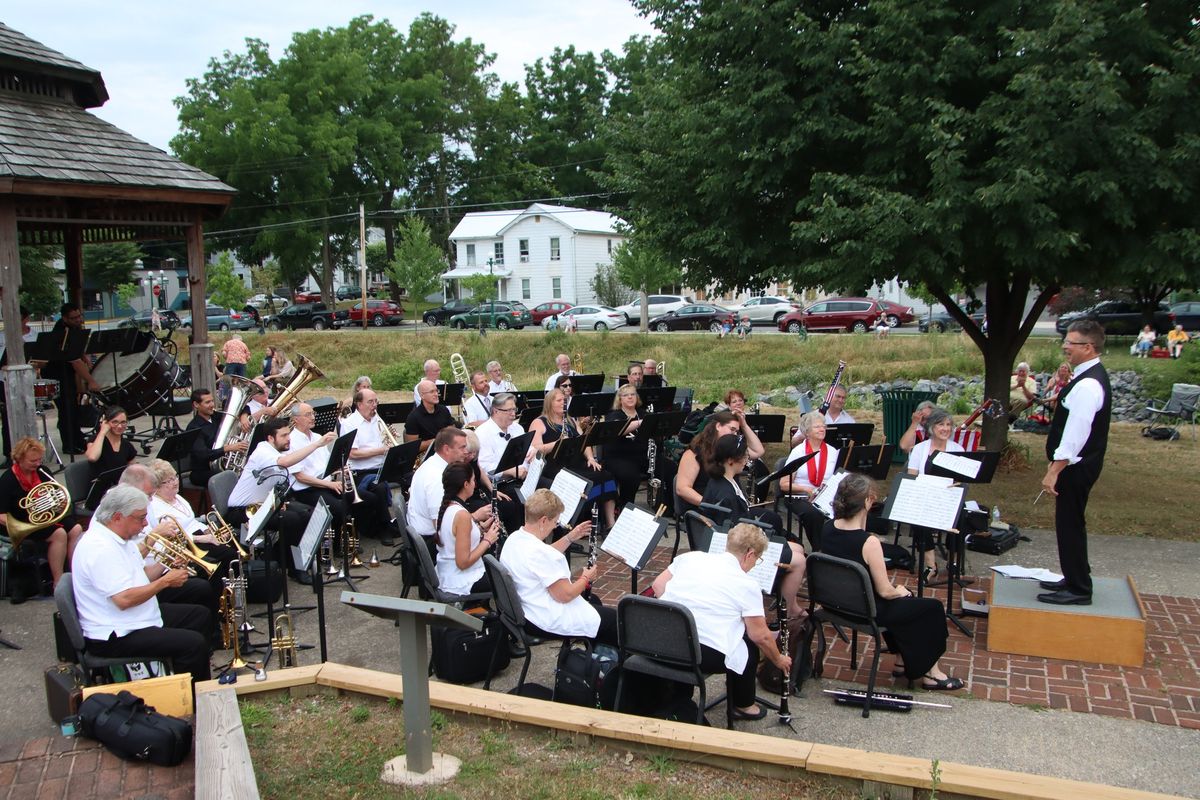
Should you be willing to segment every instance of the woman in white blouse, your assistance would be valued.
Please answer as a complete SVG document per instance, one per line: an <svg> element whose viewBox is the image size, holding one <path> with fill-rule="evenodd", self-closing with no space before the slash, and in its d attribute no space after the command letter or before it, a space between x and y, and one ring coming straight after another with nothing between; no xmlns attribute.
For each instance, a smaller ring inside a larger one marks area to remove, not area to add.
<svg viewBox="0 0 1200 800"><path fill-rule="evenodd" d="M785 463L806 455L815 454L810 460L791 475L780 479L781 491L786 494L797 495L788 500L793 510L799 517L808 537L813 552L820 551L821 535L827 520L823 513L810 503L828 478L834 474L839 451L826 442L826 423L824 415L818 411L813 411L801 416L797 435L804 437L787 456Z"/></svg>
<svg viewBox="0 0 1200 800"><path fill-rule="evenodd" d="M228 565L239 556L233 545L220 545L212 534L208 533L205 523L197 518L189 502L179 495L180 481L174 468L167 460L155 459L148 464L158 480L158 487L152 496L147 521L152 528L165 517L172 517L195 544L205 551L205 559L211 563L220 563L221 567L212 574L211 581L220 588L222 579L227 577Z"/></svg>
<svg viewBox="0 0 1200 800"><path fill-rule="evenodd" d="M441 590L460 595L492 591L481 560L499 538L500 533L498 520L494 516L489 517L482 531L464 504L476 491L475 471L470 465L452 464L445 469L442 476L443 498L437 521L438 531L436 569Z"/></svg>
<svg viewBox="0 0 1200 800"><path fill-rule="evenodd" d="M963 452L964 448L957 441L953 440L954 423L950 414L943 409L934 407L929 413L924 422L926 438L914 446L910 452L907 467L910 475L923 475L929 459L937 452ZM937 577L938 570L932 538L932 531L926 527L913 526L913 536L918 549L922 551L927 578Z"/></svg>

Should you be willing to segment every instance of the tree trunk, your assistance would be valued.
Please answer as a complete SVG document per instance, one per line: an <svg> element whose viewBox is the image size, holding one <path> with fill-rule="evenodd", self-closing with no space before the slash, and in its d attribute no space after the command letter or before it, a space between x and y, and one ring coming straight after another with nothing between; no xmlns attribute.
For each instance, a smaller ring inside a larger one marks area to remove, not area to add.
<svg viewBox="0 0 1200 800"><path fill-rule="evenodd" d="M322 266L319 284L322 297L327 307L332 310L336 308L336 301L333 291L333 271L332 252L328 222L324 222L322 233Z"/></svg>
<svg viewBox="0 0 1200 800"><path fill-rule="evenodd" d="M640 304L640 332L648 332L648 293L644 290L639 293L641 301Z"/></svg>

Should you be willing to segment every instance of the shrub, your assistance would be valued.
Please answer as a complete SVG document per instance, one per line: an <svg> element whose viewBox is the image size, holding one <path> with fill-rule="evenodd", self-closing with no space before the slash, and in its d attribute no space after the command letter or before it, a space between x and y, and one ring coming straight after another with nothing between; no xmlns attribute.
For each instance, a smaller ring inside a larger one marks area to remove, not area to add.
<svg viewBox="0 0 1200 800"><path fill-rule="evenodd" d="M415 362L388 364L378 369L373 377L373 387L378 391L410 390L423 376L422 364Z"/></svg>

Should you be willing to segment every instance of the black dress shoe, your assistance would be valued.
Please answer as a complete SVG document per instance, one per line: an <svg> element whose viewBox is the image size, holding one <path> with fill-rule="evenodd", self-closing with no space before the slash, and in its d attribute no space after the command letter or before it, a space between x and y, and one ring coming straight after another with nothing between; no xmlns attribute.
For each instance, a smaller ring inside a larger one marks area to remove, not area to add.
<svg viewBox="0 0 1200 800"><path fill-rule="evenodd" d="M1042 581L1038 583L1042 588L1051 591L1059 591L1067 588L1067 583L1065 578L1057 581Z"/></svg>
<svg viewBox="0 0 1200 800"><path fill-rule="evenodd" d="M1038 601L1045 603L1060 605L1090 605L1092 601L1091 595L1079 594L1064 589L1055 592L1040 594L1037 597Z"/></svg>
<svg viewBox="0 0 1200 800"><path fill-rule="evenodd" d="M395 542L391 534L385 532L380 538L380 545L387 547L395 546Z"/></svg>
<svg viewBox="0 0 1200 800"><path fill-rule="evenodd" d="M293 570L289 570L290 576L299 583L303 585L310 586L313 582L311 574L306 571Z"/></svg>

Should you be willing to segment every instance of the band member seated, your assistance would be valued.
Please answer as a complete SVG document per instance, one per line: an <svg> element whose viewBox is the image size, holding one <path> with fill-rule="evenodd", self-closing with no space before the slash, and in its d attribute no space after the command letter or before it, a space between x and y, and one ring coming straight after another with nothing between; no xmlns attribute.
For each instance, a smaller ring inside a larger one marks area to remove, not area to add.
<svg viewBox="0 0 1200 800"><path fill-rule="evenodd" d="M229 565L240 556L233 544L220 544L208 529L207 523L197 519L194 510L187 500L179 495L180 481L174 468L167 460L153 459L148 466L157 481L148 511L148 525L153 527L166 517L171 517L194 544L205 553L204 559L220 566L209 580L218 592L223 588L222 578L226 576Z"/></svg>
<svg viewBox="0 0 1200 800"><path fill-rule="evenodd" d="M878 499L874 483L865 475L851 474L842 479L833 501L834 521L823 543L824 553L858 563L867 569L876 596L876 619L885 630L883 636L890 652L897 654L893 672L894 677L906 676L911 680L920 679L923 688L933 690L956 690L964 687L962 679L948 677L938 662L945 650L948 637L944 606L939 599L914 597L906 587L893 585L889 578L880 538L865 530L867 514Z"/></svg>
<svg viewBox="0 0 1200 800"><path fill-rule="evenodd" d="M353 498L343 495L344 486L337 473L325 478L325 473L330 453L328 448L319 446L301 461L289 468L293 481L293 498L306 505L315 508L320 500L324 500L330 512L334 531L341 531L346 521L348 505ZM290 417L292 428L289 444L289 451L293 452L307 447L323 438L313 430L315 423L315 412L311 405L302 402L293 404Z"/></svg>
<svg viewBox="0 0 1200 800"><path fill-rule="evenodd" d="M518 412L515 395L505 392L492 396L491 418L476 429L480 444L478 461L482 469L497 479L497 483L520 480L524 477L526 470L523 463L510 468L500 475L495 474L509 441L526 433L517 420Z"/></svg>
<svg viewBox="0 0 1200 800"><path fill-rule="evenodd" d="M437 386L431 381L423 380L417 384L417 395L419 402L410 413L404 427L404 442L420 440L423 451L441 430L454 425L454 421L447 407L440 402Z"/></svg>
<svg viewBox="0 0 1200 800"><path fill-rule="evenodd" d="M86 448L85 457L89 463L89 472L91 488L85 505L90 509L94 509L105 492L117 483L122 470L136 458L136 448L124 438L128 425L128 416L123 408L113 405L105 408L102 413L99 430L95 438Z"/></svg>
<svg viewBox="0 0 1200 800"><path fill-rule="evenodd" d="M701 671L707 674L725 672L729 702L734 706L730 716L735 719L756 720L766 717L766 708L755 703L755 677L760 653L787 674L791 671L791 658L778 649L775 634L767 628L760 586L747 574L760 561L768 543L767 535L755 525L742 522L729 530L724 553L689 552L680 555L653 582L654 596L686 606L694 617L701 646Z"/></svg>
<svg viewBox="0 0 1200 800"><path fill-rule="evenodd" d="M582 457L567 464L547 463L540 480L548 487L559 470L565 466L593 482L592 491L587 500L600 503L606 526L611 527L615 518L616 483L611 473L603 468L594 455L593 448L589 447L584 448ZM531 423L530 428L535 434L533 447L544 455L550 453L560 438L575 438L582 435L574 420L565 413L566 399L561 389L553 389L546 394L543 405L543 414Z"/></svg>
<svg viewBox="0 0 1200 800"><path fill-rule="evenodd" d="M266 502L278 484L291 485L289 468L301 462L317 449L329 445L337 437L331 432L297 450L289 451L290 433L287 420L275 418L262 423L266 437L251 453L228 500L229 510L228 522L237 526L248 519L247 506L260 506ZM282 542L290 546L299 544L312 509L299 501L289 500L275 515L277 528L282 535ZM289 567L289 574L301 584L311 584L310 574ZM281 552L287 552L281 545Z"/></svg>
<svg viewBox="0 0 1200 800"><path fill-rule="evenodd" d="M1026 362L1020 362L1017 366L1016 371L1010 378L1010 393L1008 409L1008 415L1009 423L1015 422L1020 416L1036 402L1038 395L1037 382L1030 374L1030 365Z"/></svg>
<svg viewBox="0 0 1200 800"><path fill-rule="evenodd" d="M151 581L142 563L149 549L133 542L147 522L148 495L131 486L121 485L110 490L99 503L86 535L81 538L72 559L73 586L76 608L88 651L103 658L133 655L172 659L177 673L189 672L197 682L210 679L208 635L214 624L210 611L202 605L159 602L158 595L167 588L182 586L189 576L184 568L170 568Z"/></svg>
<svg viewBox="0 0 1200 800"><path fill-rule="evenodd" d="M654 359L645 359L643 366L643 376L658 376L662 378L662 385L664 386L668 385L664 375L660 375L658 362Z"/></svg>
<svg viewBox="0 0 1200 800"><path fill-rule="evenodd" d="M765 450L756 434L744 424L744 416L728 410L714 412L701 432L694 437L688 448L681 457L674 482L676 514L679 519L689 510L697 509L702 500L708 481L707 466L713 462L716 441L722 436L741 433L746 441L746 453L749 458L761 458Z"/></svg>
<svg viewBox="0 0 1200 800"><path fill-rule="evenodd" d="M641 387L643 383L644 365L640 362L630 362L625 377L625 383L631 385L636 389ZM620 386L621 382L618 378L618 383Z"/></svg>
<svg viewBox="0 0 1200 800"><path fill-rule="evenodd" d="M844 410L848 395L846 388L840 383L834 390L830 400L830 406L823 416L825 424L855 424L855 418ZM793 448L805 441L805 433L798 429L792 439Z"/></svg>
<svg viewBox="0 0 1200 800"><path fill-rule="evenodd" d="M936 406L932 401L926 400L918 404L911 416L910 424L902 435L898 445L901 451L909 454L915 445L925 439L925 422L931 412Z"/></svg>
<svg viewBox="0 0 1200 800"><path fill-rule="evenodd" d="M476 428L490 418L492 400L489 393L487 374L481 371L477 371L470 374L470 387L471 393L462 400L462 407L466 428Z"/></svg>
<svg viewBox="0 0 1200 800"><path fill-rule="evenodd" d="M439 363L433 359L429 359L424 362L423 367L424 376L423 381L428 381L437 386L447 383L440 377L441 373L441 368ZM413 394L414 402L420 402L420 382L414 386Z"/></svg>
<svg viewBox="0 0 1200 800"><path fill-rule="evenodd" d="M354 412L355 408L355 398L362 389L372 389L373 385L370 377L364 375L357 378L354 384L350 397L343 403L339 403L339 417L343 418Z"/></svg>
<svg viewBox="0 0 1200 800"><path fill-rule="evenodd" d="M910 475L923 475L929 458L936 452L943 451L952 453L963 452L964 448L952 438L954 427L953 420L949 413L936 406L929 411L924 424L925 439L914 446L909 455L907 466ZM912 526L913 537L918 550L923 553L924 568L927 578L935 578L938 574L938 569L933 542L933 530L920 526Z"/></svg>
<svg viewBox="0 0 1200 800"><path fill-rule="evenodd" d="M356 393L354 400L355 411L339 423L340 434L345 435L351 431L357 431L348 460L362 502L354 505L352 510L360 536L368 534L377 535L382 546L392 546L398 532L391 511L391 486L387 481L379 479L379 472L390 448L383 438L383 429L388 426L377 414L378 401L376 393L370 389L363 389Z"/></svg>
<svg viewBox="0 0 1200 800"><path fill-rule="evenodd" d="M573 376L579 374L571 368L571 357L565 353L561 353L556 356L555 363L557 371L550 375L545 383L544 389L548 392L556 386L556 381L559 376Z"/></svg>
<svg viewBox="0 0 1200 800"><path fill-rule="evenodd" d="M564 415L569 415L571 405L574 395L573 391L574 387L572 376L557 375L555 379L554 388L562 392L564 400ZM590 420L590 417L579 417L574 420L578 429L584 429Z"/></svg>
<svg viewBox="0 0 1200 800"><path fill-rule="evenodd" d="M467 464L451 464L442 472L442 485L443 497L435 523L438 532L436 558L436 569L440 586L445 591L460 595L492 591L481 557L487 553L500 537L500 526L498 518L488 515L481 528L467 507L466 502L476 491L475 471Z"/></svg>
<svg viewBox="0 0 1200 800"><path fill-rule="evenodd" d="M636 436L643 419L640 409L642 404L635 385L632 381L618 389L614 398L613 409L604 417L605 421L620 421L625 423L625 435L617 441L607 442L604 446L604 462L606 467L614 476L617 482L619 495L619 507L623 508L626 503L634 502L642 480L648 468L646 442Z"/></svg>
<svg viewBox="0 0 1200 800"><path fill-rule="evenodd" d="M541 637L584 637L617 647L617 626L615 609L605 607L596 600L589 601L585 596L597 573L597 566L584 567L577 578L572 579L565 551L570 544L586 538L591 530L590 520L579 524L549 545L545 541L557 527L557 521L564 508L561 500L547 489L538 489L526 504L525 525L509 535L500 556L501 563L510 572L526 618L526 628L533 635Z"/></svg>
<svg viewBox="0 0 1200 800"><path fill-rule="evenodd" d="M244 452L248 447L248 441L229 442L221 447L215 447L215 440L221 424L214 418L215 410L215 399L212 393L206 389L201 388L192 390L191 399L194 415L186 427L187 432L198 429L202 432L193 440L189 462L191 480L196 486L205 487L214 473L213 462L230 452Z"/></svg>
<svg viewBox="0 0 1200 800"><path fill-rule="evenodd" d="M245 408L240 411L239 416L240 431L244 434L249 434L254 425L266 418L274 416L269 404L269 396L265 381L261 378L254 378L252 382L256 387L247 401Z"/></svg>
<svg viewBox="0 0 1200 800"><path fill-rule="evenodd" d="M406 519L408 530L424 537L431 554L436 558L437 515L443 501L442 474L450 464L465 464L467 460L467 436L465 432L451 426L439 431L434 441L434 452L424 460L414 475L411 485L409 499L406 509ZM473 517L483 523L491 514L490 508L485 506L475 510Z"/></svg>
<svg viewBox="0 0 1200 800"><path fill-rule="evenodd" d="M821 550L821 534L827 518L810 502L825 482L834 473L839 451L825 442L826 428L826 418L818 411L813 411L801 416L798 432L800 441L787 456L786 462L813 453L818 454L791 475L780 479L781 492L794 495L787 500L800 519L814 552Z"/></svg>
<svg viewBox="0 0 1200 800"><path fill-rule="evenodd" d="M13 539L16 526L9 530L10 519L14 522L29 523L28 511L20 506L20 501L29 495L41 483L54 480L41 467L46 447L38 440L31 437L22 437L12 448L12 466L0 473L0 525L4 525L8 536ZM82 533L82 528L69 511L73 506L73 498L67 500L68 514L57 522L27 535L26 540L47 542L47 559L54 584L58 583Z"/></svg>
<svg viewBox="0 0 1200 800"><path fill-rule="evenodd" d="M502 367L499 361L492 360L487 363L486 368L489 379L488 390L489 394L496 394L502 392L507 392L512 393L517 391L516 387L510 380L505 377Z"/></svg>

